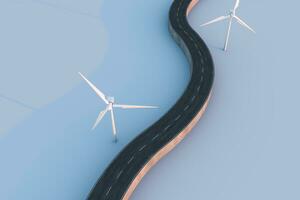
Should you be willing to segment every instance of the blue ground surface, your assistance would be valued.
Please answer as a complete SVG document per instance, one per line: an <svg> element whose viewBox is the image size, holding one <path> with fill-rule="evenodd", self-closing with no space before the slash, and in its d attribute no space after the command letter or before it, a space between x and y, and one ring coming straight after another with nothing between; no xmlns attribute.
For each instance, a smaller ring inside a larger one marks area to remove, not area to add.
<svg viewBox="0 0 300 200"><path fill-rule="evenodd" d="M227 10L232 9L235 0L201 0L190 15L189 20L193 27L203 38L207 43L214 57L216 70L216 75L213 96L205 116L188 138L165 159L154 168L138 188L132 199L137 200L191 199L228 200L251 200L255 199L264 200L300 199L299 189L300 179L299 142L300 138L299 117L300 108L299 81L299 41L300 30L297 26L299 17L299 1L251 1L241 0L240 7L236 14L258 31L256 36L234 22L232 36L229 46L229 51L225 53L220 50L224 43L227 24L222 22L202 29L199 25L221 15L225 15Z"/></svg>
<svg viewBox="0 0 300 200"><path fill-rule="evenodd" d="M132 139L166 112L182 93L188 81L188 64L185 57L169 35L167 27L168 10L172 0L167 1L65 0L0 0L0 51L1 55L0 64L2 71L0 75L0 160L0 199L84 199L100 174L117 153ZM257 31L256 36L234 23L228 53L222 51L226 28L225 22L200 29L200 24L225 13L234 5L234 0L201 0L192 13L189 20L193 26L203 37L212 51L216 67L216 78L212 100L205 116L187 139L147 175L133 196L133 200L220 199L232 200L249 199L300 199L298 189L300 177L298 117L300 99L297 60L300 29L296 28L299 4L296 0L285 6L285 2L263 1L241 1L241 7L237 14ZM120 140L117 145L112 143L110 119L106 117L94 133L90 130L99 112L105 106L78 76L77 71L82 72L106 93L115 96L120 103L160 105L160 110L115 111Z"/></svg>
<svg viewBox="0 0 300 200"><path fill-rule="evenodd" d="M108 164L123 147L143 130L160 118L176 101L185 89L189 77L188 64L184 56L168 34L167 19L170 2L153 1L149 2L135 1L126 2L114 1L105 1L100 4L98 1L29 1L1 1L2 19L6 29L0 35L5 45L0 48L6 58L0 62L3 70L1 84L3 96L0 100L4 111L0 114L2 123L11 125L3 126L0 138L0 156L1 160L0 175L0 199L84 199L100 175ZM116 120L120 141L117 145L112 142L111 120L107 115L95 131L91 133L91 128L101 110L105 108L104 103L98 98L78 75L78 70L83 73L108 95L114 95L117 102L127 104L156 105L160 106L160 110L115 110ZM8 50L12 44L14 48L10 52Z"/></svg>

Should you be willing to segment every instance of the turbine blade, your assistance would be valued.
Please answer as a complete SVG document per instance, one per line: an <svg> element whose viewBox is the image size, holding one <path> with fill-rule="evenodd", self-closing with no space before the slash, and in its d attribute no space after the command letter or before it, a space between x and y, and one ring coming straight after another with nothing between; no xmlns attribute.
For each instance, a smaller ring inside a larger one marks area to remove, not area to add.
<svg viewBox="0 0 300 200"><path fill-rule="evenodd" d="M113 107L125 109L150 109L159 108L156 106L142 106L132 105L128 105L114 104Z"/></svg>
<svg viewBox="0 0 300 200"><path fill-rule="evenodd" d="M108 110L106 107L106 109L100 112L96 121L92 129L93 130L96 128L101 121L107 112Z"/></svg>
<svg viewBox="0 0 300 200"><path fill-rule="evenodd" d="M203 27L214 23L228 19L230 16L222 16L220 17L219 17L215 19L201 25L199 26Z"/></svg>
<svg viewBox="0 0 300 200"><path fill-rule="evenodd" d="M238 17L237 16L233 16L237 19L237 22L251 31L251 32L256 33L253 29L242 20Z"/></svg>
<svg viewBox="0 0 300 200"><path fill-rule="evenodd" d="M79 72L79 74L87 83L98 96L107 104L109 103L107 100L105 95L92 83L83 75Z"/></svg>
<svg viewBox="0 0 300 200"><path fill-rule="evenodd" d="M116 129L115 120L114 113L113 109L111 109L111 113L112 127L114 136L116 137L117 132Z"/></svg>
<svg viewBox="0 0 300 200"><path fill-rule="evenodd" d="M236 0L236 3L234 9L235 10L239 7L240 1L241 0Z"/></svg>

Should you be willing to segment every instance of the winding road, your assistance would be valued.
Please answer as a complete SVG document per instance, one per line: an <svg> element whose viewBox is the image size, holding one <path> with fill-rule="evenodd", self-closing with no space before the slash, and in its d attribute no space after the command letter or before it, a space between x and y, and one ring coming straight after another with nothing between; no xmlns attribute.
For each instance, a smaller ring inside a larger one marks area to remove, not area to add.
<svg viewBox="0 0 300 200"><path fill-rule="evenodd" d="M214 69L212 57L206 45L197 33L192 29L187 20L187 16L193 7L197 2L197 0L174 0L169 13L169 30L175 40L183 50L190 63L191 78L187 87L184 93L174 106L158 121L142 133L126 146L112 162L104 172L88 196L88 200L128 200L136 187L143 177L159 160L176 146L191 130L203 114L207 106L211 93L214 77Z"/></svg>

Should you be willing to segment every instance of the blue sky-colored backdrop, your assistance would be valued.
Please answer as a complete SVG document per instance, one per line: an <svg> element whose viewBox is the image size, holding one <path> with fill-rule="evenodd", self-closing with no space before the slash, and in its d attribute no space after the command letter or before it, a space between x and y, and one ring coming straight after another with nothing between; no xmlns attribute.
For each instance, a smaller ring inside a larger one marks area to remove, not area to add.
<svg viewBox="0 0 300 200"><path fill-rule="evenodd" d="M185 57L169 35L167 25L168 11L172 1L167 1L65 0L0 0L0 51L1 55L0 64L2 71L0 75L0 160L0 199L84 199L99 176L117 153L131 140L165 113L175 102L184 90L189 78L189 68ZM297 23L299 2L291 2L257 1L242 1L237 14L258 32L254 35L234 22L228 53L221 52L225 35L226 23L220 23L204 28L198 27L202 23L224 14L234 5L234 0L201 0L189 17L190 22L208 44L215 60L216 76L212 101L203 119L182 144L156 166L145 178L131 199L231 199L299 199L299 134L298 119L299 107L297 54L299 41ZM90 131L98 113L106 106L77 75L79 70L109 95L115 96L117 102L133 104L151 104L160 106L159 110L116 111L116 119L120 142L116 145L112 143L110 118L106 117L94 132Z"/></svg>
<svg viewBox="0 0 300 200"><path fill-rule="evenodd" d="M3 72L1 76L1 121L6 122L1 126L0 145L1 171L0 169L0 199L84 199L98 178L109 163L123 147L143 130L160 118L176 101L185 89L189 76L188 65L184 56L168 34L167 21L168 10L170 2L148 2L134 1L130 2L108 1L21 1L1 1L3 31L0 36L2 42L1 51L5 58L0 61ZM113 142L110 118L107 115L93 133L91 129L100 111L106 108L104 104L78 75L78 71L82 72L106 94L115 97L117 103L148 105L159 105L159 110L116 110L116 122L120 141L116 146Z"/></svg>
<svg viewBox="0 0 300 200"><path fill-rule="evenodd" d="M299 1L251 1L241 0L237 15L245 21L256 30L257 34L253 34L235 22L233 26L228 52L224 53L220 49L224 45L227 22L222 22L203 28L198 25L227 13L234 5L234 0L200 0L199 4L194 9L189 18L192 27L201 35L208 45L215 61L216 75L212 100L204 117L191 134L181 145L148 174L134 195L133 200L172 199L247 200L257 199L261 200L270 199L276 200L289 199L300 199L299 188L300 182L299 139L300 141L299 114L300 110L299 77L300 70L298 57L300 40L299 41L300 30L297 25L299 17Z"/></svg>

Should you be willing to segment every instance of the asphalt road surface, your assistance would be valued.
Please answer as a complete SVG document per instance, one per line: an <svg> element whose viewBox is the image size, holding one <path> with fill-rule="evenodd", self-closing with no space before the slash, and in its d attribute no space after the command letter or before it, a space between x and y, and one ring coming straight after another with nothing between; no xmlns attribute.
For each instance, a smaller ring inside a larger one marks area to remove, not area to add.
<svg viewBox="0 0 300 200"><path fill-rule="evenodd" d="M184 93L174 106L159 120L154 124L143 132L124 148L108 167L104 172L90 193L88 199L91 200L113 200L128 199L134 187L140 180L140 173L147 165L151 164L153 158L185 130L204 108L209 98L213 84L214 74L214 69L212 57L206 45L197 33L192 29L187 20L187 13L190 5L196 1L190 0L174 0L169 13L169 29L171 34L175 40L183 50L190 63L191 77L188 85Z"/></svg>

